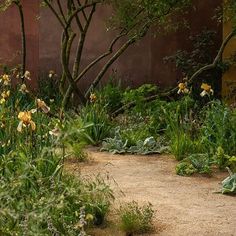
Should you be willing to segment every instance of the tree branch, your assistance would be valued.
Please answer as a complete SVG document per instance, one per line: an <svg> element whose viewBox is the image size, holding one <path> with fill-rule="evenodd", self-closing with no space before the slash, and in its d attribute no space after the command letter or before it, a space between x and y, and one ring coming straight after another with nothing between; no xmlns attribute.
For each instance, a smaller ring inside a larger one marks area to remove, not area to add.
<svg viewBox="0 0 236 236"><path fill-rule="evenodd" d="M204 66L195 72L188 81L188 83L192 83L199 75L208 70L213 69L216 67L220 60L221 61L222 60L222 56L225 49L230 40L236 35L236 30L228 34L222 43L218 52L215 58L211 64ZM154 100L158 98L170 96L178 91L178 87L174 87L174 88L166 92L150 96L151 97L144 98L143 102L149 102ZM129 108L136 105L136 101L135 101L127 104L116 110L112 115L115 116Z"/></svg>
<svg viewBox="0 0 236 236"><path fill-rule="evenodd" d="M95 79L90 86L85 95L87 98L92 91L98 84L106 72L113 63L124 53L126 49L136 41L136 36L135 36L130 39L124 44L123 45L110 59L104 66L99 73Z"/></svg>
<svg viewBox="0 0 236 236"><path fill-rule="evenodd" d="M113 48L118 40L122 37L128 34L126 33L121 33L114 39L113 40L110 45L108 51L101 55L89 64L78 76L75 80L76 82L80 80L93 66L106 57L113 53Z"/></svg>

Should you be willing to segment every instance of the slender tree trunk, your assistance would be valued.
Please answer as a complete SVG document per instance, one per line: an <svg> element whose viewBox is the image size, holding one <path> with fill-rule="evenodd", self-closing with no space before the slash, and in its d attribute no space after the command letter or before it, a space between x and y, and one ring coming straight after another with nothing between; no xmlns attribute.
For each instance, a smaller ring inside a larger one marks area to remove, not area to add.
<svg viewBox="0 0 236 236"><path fill-rule="evenodd" d="M24 15L23 8L21 3L17 1L16 3L15 1L15 5L17 6L19 13L20 17L21 31L21 35L22 47L21 51L22 59L22 64L21 73L22 79L24 75L26 70L26 57L27 53L26 44L26 37L25 26Z"/></svg>

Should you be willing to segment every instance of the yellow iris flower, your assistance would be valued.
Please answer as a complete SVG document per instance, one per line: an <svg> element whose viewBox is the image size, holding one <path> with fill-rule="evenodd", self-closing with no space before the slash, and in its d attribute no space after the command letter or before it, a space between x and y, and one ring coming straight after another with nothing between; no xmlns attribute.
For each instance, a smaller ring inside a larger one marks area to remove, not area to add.
<svg viewBox="0 0 236 236"><path fill-rule="evenodd" d="M2 104L6 102L6 100L10 95L10 91L9 90L7 91L3 91L1 94L0 104Z"/></svg>
<svg viewBox="0 0 236 236"><path fill-rule="evenodd" d="M18 132L22 132L23 127L28 127L30 126L33 131L36 129L36 125L32 120L32 115L31 111L23 111L18 114L18 118L20 121L18 125L17 130Z"/></svg>
<svg viewBox="0 0 236 236"><path fill-rule="evenodd" d="M9 86L11 79L10 81L10 76L6 74L2 75L0 78L0 82L3 82L3 85L7 86L8 84Z"/></svg>
<svg viewBox="0 0 236 236"><path fill-rule="evenodd" d="M46 113L50 112L50 107L48 107L44 101L40 99L38 99L36 100L37 106L37 107L41 109L44 113Z"/></svg>
<svg viewBox="0 0 236 236"><path fill-rule="evenodd" d="M200 95L202 97L206 96L207 94L209 96L214 94L214 92L211 86L206 83L202 83L201 88L203 90Z"/></svg>
<svg viewBox="0 0 236 236"><path fill-rule="evenodd" d="M20 87L19 91L24 94L29 93L28 89L27 88L26 84L23 83Z"/></svg>
<svg viewBox="0 0 236 236"><path fill-rule="evenodd" d="M90 102L92 103L96 102L97 98L96 94L92 93L91 95L90 93Z"/></svg>
<svg viewBox="0 0 236 236"><path fill-rule="evenodd" d="M189 89L187 88L187 84L185 83L179 83L178 85L178 89L179 88L177 93L179 94L183 93L184 94L188 94L189 93Z"/></svg>
<svg viewBox="0 0 236 236"><path fill-rule="evenodd" d="M32 79L29 77L31 77L31 73L29 71L25 71L24 76L25 79L30 80Z"/></svg>

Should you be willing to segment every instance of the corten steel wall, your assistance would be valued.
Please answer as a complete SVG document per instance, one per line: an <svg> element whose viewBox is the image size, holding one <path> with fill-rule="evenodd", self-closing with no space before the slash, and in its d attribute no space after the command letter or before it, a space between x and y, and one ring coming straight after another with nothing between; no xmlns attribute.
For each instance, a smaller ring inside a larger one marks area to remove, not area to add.
<svg viewBox="0 0 236 236"><path fill-rule="evenodd" d="M20 58L21 42L20 26L19 21L20 20L18 11L15 7L11 7L8 11L0 14L0 30L1 34L0 41L0 64L16 65L21 62ZM33 80L32 79L31 85L36 86L36 79L38 75L39 63L39 23L37 17L39 15L39 11L38 0L24 0L23 4L25 15L25 23L27 43L27 70L31 71Z"/></svg>
<svg viewBox="0 0 236 236"><path fill-rule="evenodd" d="M186 17L188 18L191 30L184 29L168 35L161 35L155 38L150 33L141 41L135 45L131 46L112 66L110 71L106 74L105 79L109 76L111 70L116 70L124 85L136 86L145 83L154 83L163 86L170 86L174 84L181 78L181 74L177 73L173 65L163 63L163 57L171 55L179 49L191 49L188 38L192 34L198 33L204 28L212 29L217 31L216 48L218 47L222 39L221 26L216 24L211 18L215 14L215 9L222 0L196 0L196 7ZM60 60L60 50L61 28L57 21L48 9L41 9L39 14L38 0L24 0L27 35L28 54L27 67L29 70L33 71L34 75L40 74L41 75L52 69L60 74L61 69ZM109 9L100 6L97 10L95 18L88 34L87 41L82 62L84 66L99 55L106 50L114 35L110 32L106 32L106 20L110 13ZM11 58L16 51L20 49L20 38L19 27L17 23L19 19L18 14L14 8L7 13L0 15L0 29L4 37L0 37L0 58L4 59ZM86 87L88 83L95 77L96 73L101 66L101 64L86 77L81 82L81 86ZM36 20L39 15L41 20ZM75 47L72 52L75 53Z"/></svg>

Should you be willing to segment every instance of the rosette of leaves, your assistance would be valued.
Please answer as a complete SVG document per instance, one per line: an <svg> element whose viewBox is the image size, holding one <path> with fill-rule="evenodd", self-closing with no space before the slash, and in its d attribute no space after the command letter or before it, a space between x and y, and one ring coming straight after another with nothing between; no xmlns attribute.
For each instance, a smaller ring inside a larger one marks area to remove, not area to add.
<svg viewBox="0 0 236 236"><path fill-rule="evenodd" d="M162 143L157 141L153 136L146 138L144 141L140 140L138 140L135 146L131 146L127 151L128 153L135 154L147 155L154 154L160 154L164 152L166 152L170 149L166 146L162 146Z"/></svg>
<svg viewBox="0 0 236 236"><path fill-rule="evenodd" d="M222 182L222 188L221 192L224 194L236 194L236 173L231 172L229 168L227 168L229 172L229 177L228 177L224 180Z"/></svg>
<svg viewBox="0 0 236 236"><path fill-rule="evenodd" d="M121 138L119 127L115 132L115 136L112 138L110 137L105 139L105 141L103 141L101 151L106 151L110 152L114 154L121 154L126 153L128 148L127 146L128 140L123 140L122 136Z"/></svg>
<svg viewBox="0 0 236 236"><path fill-rule="evenodd" d="M110 152L114 154L122 154L126 153L135 154L145 155L154 154L160 154L169 150L169 148L163 144L164 143L160 140L157 141L154 137L147 137L144 141L142 140L138 140L135 145L128 146L128 140L123 138L120 133L120 129L117 129L115 133L115 134L114 138L108 138L103 142L101 151L106 151Z"/></svg>
<svg viewBox="0 0 236 236"><path fill-rule="evenodd" d="M180 162L176 167L176 174L183 176L189 176L195 173L206 174L210 174L211 172L211 166L214 162L209 156L208 154L192 154Z"/></svg>

